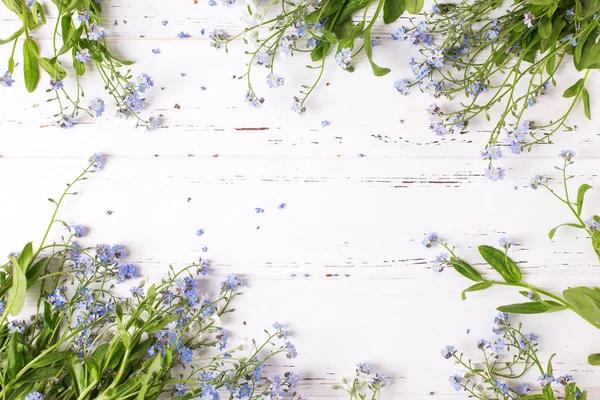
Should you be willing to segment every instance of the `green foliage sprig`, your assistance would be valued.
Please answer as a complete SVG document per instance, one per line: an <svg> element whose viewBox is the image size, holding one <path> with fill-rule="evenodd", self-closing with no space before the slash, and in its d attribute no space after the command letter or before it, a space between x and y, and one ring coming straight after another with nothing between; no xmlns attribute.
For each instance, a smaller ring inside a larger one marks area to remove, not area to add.
<svg viewBox="0 0 600 400"><path fill-rule="evenodd" d="M222 44L226 50L231 42L241 37L245 43L253 42L257 49L245 52L250 56L246 72L239 78L247 80L248 87L246 100L249 105L259 108L264 102L264 98L258 95L252 83L251 74L253 67L264 67L268 70L267 83L272 88L282 86L285 80L275 72L276 55L292 56L296 53L309 53L311 60L317 65L308 65L308 68L319 70L317 77L312 85L303 85L299 95L294 98L292 109L299 114L305 114L307 100L314 91L323 76L328 54L334 51L336 60L339 66L349 72L353 72L352 58L364 51L376 76L383 76L390 72L389 68L380 67L373 61L373 48L379 44L372 36L372 29L376 21L381 17L386 25L393 23L406 11L414 14L422 9L424 0L303 0L299 1L277 0L253 0L248 2L248 13L253 21L251 26L235 36L227 37L221 30L212 34L212 45L218 49ZM359 15L359 23L354 23L352 16ZM370 10L374 10L371 19L367 15ZM268 32L265 36L261 36L261 30Z"/></svg>
<svg viewBox="0 0 600 400"><path fill-rule="evenodd" d="M520 294L528 299L527 302L505 305L496 308L502 312L516 314L532 314L551 313L566 310L574 312L596 328L600 330L600 287L576 287L566 289L562 292L562 296L525 282L520 266L507 253L514 243L506 238L500 239L500 249L485 244L477 247L481 256L489 266L499 274L500 279L489 279L483 276L481 272L457 255L454 248L444 241L439 239L436 234L432 233L423 238L425 244L428 248L434 243L438 243L448 251L437 256L433 266L433 270L440 271L451 266L454 270L474 283L462 292L462 299L466 299L467 293L485 290L495 286L508 286L518 289ZM600 354L591 354L588 359L589 364L600 365Z"/></svg>
<svg viewBox="0 0 600 400"><path fill-rule="evenodd" d="M125 261L126 251L122 246L101 244L93 247L80 247L74 240L86 235L86 229L78 225L69 225L55 217L65 196L74 195L73 186L103 164L101 157L94 154L88 167L69 185L58 201L49 199L55 206L55 211L41 243L37 249L29 242L19 254L12 254L8 263L0 267L0 399L51 400L95 400L156 399L165 395L180 399L218 399L223 392L230 398L264 399L266 395L274 398L301 399L301 394L296 390L300 377L293 372L266 377L267 367L279 355L296 358L296 350L283 326L277 322L262 342L253 341L249 348L228 348L228 332L223 329L220 317L233 311L230 303L240 294L241 280L231 273L221 284L216 299L200 298L197 292L197 280L208 273L209 264L203 260L177 271L170 265L167 278L158 283L139 282L129 289L130 297L118 296L118 286L139 277L137 267ZM38 295L30 323L18 317L23 309L27 292ZM45 244L51 229L55 224L64 225L68 232L61 243Z"/></svg>
<svg viewBox="0 0 600 400"><path fill-rule="evenodd" d="M22 76L26 89L30 92L35 91L41 78L40 69L45 71L51 77L49 92L53 96L48 100L58 104L59 112L55 115L58 127L71 128L77 121L77 117L81 111L92 117L99 117L105 112L105 104L101 98L93 98L87 106L82 103L85 95L80 79L89 69L88 65L93 64L104 84L106 90L113 99L117 108L116 116L120 118L135 117L137 126L144 126L150 129L156 129L159 124L158 117L142 118L140 114L145 105L143 95L154 83L145 73L134 79L130 69L122 73L123 67L133 64L116 56L109 50L102 25L102 8L100 0L52 0L52 4L56 9L57 17L52 39L52 50L49 56L42 55L38 43L31 34L47 23L44 8L39 0L2 0L5 6L21 20L22 26L6 39L0 39L0 45L12 44L12 52L8 62L7 72L0 79L1 86L11 86L14 82L13 75L18 64L17 45L22 41ZM61 60L62 56L71 56L69 65L74 72L76 90L67 90L63 81L67 76L67 70Z"/></svg>
<svg viewBox="0 0 600 400"><path fill-rule="evenodd" d="M554 197L567 206L575 218L576 222L563 223L551 229L548 235L551 240L559 228L564 227L570 227L583 230L587 232L591 239L592 246L600 261L600 216L594 215L590 218L585 220L582 216L584 204L585 196L588 191L593 187L586 183L580 185L577 191L576 197L570 196L568 185L568 181L574 178L567 173L567 168L574 163L575 153L571 150L563 150L560 154L563 159L563 165L554 167L561 172L563 184L562 187L564 195L560 195L549 186L549 178L544 175L536 175L531 179L530 186L534 189L542 187L548 190Z"/></svg>
<svg viewBox="0 0 600 400"><path fill-rule="evenodd" d="M497 336L491 340L481 339L477 341L476 346L482 353L482 361L473 361L462 353L458 353L454 346L446 346L442 351L442 356L447 359L453 360L461 373L450 376L449 381L452 387L457 391L464 391L472 398L484 400L491 399L498 399L509 400L517 398L544 400L562 399L567 400L587 400L587 392L580 390L572 376L567 374L555 377L552 362L555 355L551 356L545 369L538 356L538 336L532 333L524 334L520 323L516 328L510 322L511 314L501 313L494 320L495 325L492 330ZM537 370L539 374L537 380L541 389L541 393L537 393L533 386L522 381L531 378L531 373ZM562 386L561 390L556 390L551 386L556 383Z"/></svg>

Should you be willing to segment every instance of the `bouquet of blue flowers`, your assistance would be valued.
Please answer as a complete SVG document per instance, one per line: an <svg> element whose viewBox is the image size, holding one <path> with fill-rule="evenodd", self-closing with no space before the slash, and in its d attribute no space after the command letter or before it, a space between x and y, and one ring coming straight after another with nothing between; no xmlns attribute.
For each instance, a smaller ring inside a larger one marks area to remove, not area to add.
<svg viewBox="0 0 600 400"><path fill-rule="evenodd" d="M455 109L446 110L435 103L428 108L429 126L436 135L443 136L453 133L464 133L470 121L482 116L495 122L481 157L488 163L484 173L492 180L504 179L506 170L495 164L503 155L504 147L514 154L530 151L535 144L552 142L552 136L560 130L573 130L567 121L579 102L583 102L583 113L590 119L590 92L585 88L590 71L600 68L600 45L597 41L600 5L598 0L517 0L505 9L502 0L464 0L455 3L440 2L419 22L398 29L392 38L402 41L407 41L419 49L423 57L409 61L415 79L401 79L394 85L401 94L407 94L413 87L435 98L446 97L454 100ZM556 74L560 67L568 67L581 72L581 77L563 92L563 97L571 100L564 114L547 121L534 121L527 118L527 111L536 105L556 84Z"/></svg>
<svg viewBox="0 0 600 400"><path fill-rule="evenodd" d="M242 286L242 281L232 273L222 282L216 298L200 297L196 282L208 273L209 263L203 259L178 271L169 266L168 276L159 283L140 282L138 269L126 260L126 250L123 246L102 244L91 247L80 247L75 240L86 235L87 229L79 225L71 225L55 218L64 197L74 194L72 186L103 164L101 156L93 155L88 166L68 187L58 201L50 199L56 208L43 240L37 249L29 242L20 253L10 255L9 262L0 268L0 399L49 400L67 399L90 400L156 399L165 394L174 398L193 399L246 398L256 400L269 396L275 398L300 399L302 395L296 390L300 377L291 370L279 375L268 376L266 365L279 355L294 359L297 353L283 325L276 323L262 342L253 341L248 349L228 346L229 335L220 322L220 317L233 311L230 306ZM48 234L54 224L62 224L68 229L62 243L45 244ZM30 320L22 319L27 291L38 296ZM119 288L135 280L136 284L129 287L129 295L119 296Z"/></svg>
<svg viewBox="0 0 600 400"><path fill-rule="evenodd" d="M144 126L151 130L159 127L159 117L142 118L140 114L145 106L144 94L154 85L152 78L146 74L141 74L135 79L130 70L123 72L121 68L133 63L117 57L109 50L102 25L102 9L100 0L52 0L58 16L54 27L52 53L48 56L41 55L36 39L31 34L46 24L44 9L38 0L3 0L4 5L22 22L22 26L6 39L0 38L0 45L13 45L6 72L0 76L0 86L9 87L13 85L17 76L15 69L21 59L22 69L19 75L29 92L35 91L41 78L39 70L44 70L50 77L48 92L52 95L48 101L56 102L59 108L56 124L62 128L69 128L75 125L80 111L92 117L101 117L105 111L105 101L99 97L92 98L85 106L84 99L85 94L80 79L93 64L104 84L105 88L116 104L116 117L121 118L136 118L136 126ZM67 76L67 71L60 57L70 55L70 66L74 72L75 87L70 91L64 81ZM22 57L18 56L16 52L20 40L22 44Z"/></svg>

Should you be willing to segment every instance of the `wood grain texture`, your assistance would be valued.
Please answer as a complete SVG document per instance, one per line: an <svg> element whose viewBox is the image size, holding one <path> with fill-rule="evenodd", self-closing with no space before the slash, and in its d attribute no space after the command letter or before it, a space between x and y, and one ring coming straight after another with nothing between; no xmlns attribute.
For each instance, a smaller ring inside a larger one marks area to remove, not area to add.
<svg viewBox="0 0 600 400"><path fill-rule="evenodd" d="M556 134L554 145L540 146L527 156L507 156L500 163L509 173L504 182L488 183L478 153L487 140L489 123L471 124L469 133L440 139L428 131L424 109L432 100L419 94L401 98L392 87L395 80L409 75L407 63L415 51L388 38L400 23L375 29L383 44L374 51L379 64L394 69L388 77L374 78L365 59L357 59L357 71L351 76L332 64L309 107L308 115L300 118L290 112L292 96L314 76L299 59L281 59L276 70L287 79L283 89L269 90L258 71L254 82L267 101L261 110L251 110L242 102L246 84L232 77L243 74L246 60L243 43L233 44L229 54L214 51L199 30L223 29L233 33L243 28L242 8L209 7L206 1L112 0L107 7L107 36L118 54L134 60L133 73L146 72L155 77L156 87L148 93L149 115L162 114L165 127L153 133L133 128L133 122L113 119L114 110L107 107L106 116L93 121L84 117L75 129L63 131L52 126L54 110L43 90L27 95L17 72L13 89L0 88L0 177L2 184L0 254L15 250L28 240L37 240L52 209L46 199L56 195L94 151L109 155L106 168L79 186L79 195L68 199L60 217L92 228L84 243L110 242L125 244L144 275L155 280L165 275L168 264L182 265L204 255L200 248L206 246L214 268L208 283L214 286L230 271L245 277L246 287L228 324L237 342L256 335L277 320L290 326L300 354L291 366L303 376L302 388L313 399L345 398L330 385L353 372L354 363L365 360L392 377L392 385L384 390L384 399L465 398L446 383L454 367L440 357L439 349L450 343L476 357L475 340L489 335L495 307L519 298L507 289L475 294L462 302L459 292L468 284L451 270L437 276L428 267L437 251L421 248L420 235L432 229L457 246L459 253L482 268L475 246L496 243L500 236L510 236L519 244L512 255L523 264L528 281L556 290L571 286L597 283L600 267L584 234L568 230L560 231L552 242L546 238L547 230L570 217L548 194L527 188L529 178L538 172L556 177L557 152L566 147L577 151L574 184L586 182L600 187L600 136L596 120L572 119L578 130ZM599 350L600 334L569 313L519 318L528 330L540 333L542 355L557 353L557 372L573 374L594 400L600 396L599 372L586 364L587 353ZM568 69L560 74L559 88L531 110L531 120L562 111L561 87L574 83L578 75ZM0 6L0 38L9 35L18 23ZM87 97L103 96L102 85L93 77L84 77ZM590 191L585 213L600 212L600 188ZM592 77L592 115L600 115L598 78ZM42 52L51 45L49 29L36 33ZM191 39L176 39L179 30L192 34ZM5 60L10 49L1 47L0 60ZM194 235L199 227L207 232L200 239ZM265 213L255 214L255 207L265 208ZM290 367L286 359L275 367ZM332 125L321 128L323 119Z"/></svg>

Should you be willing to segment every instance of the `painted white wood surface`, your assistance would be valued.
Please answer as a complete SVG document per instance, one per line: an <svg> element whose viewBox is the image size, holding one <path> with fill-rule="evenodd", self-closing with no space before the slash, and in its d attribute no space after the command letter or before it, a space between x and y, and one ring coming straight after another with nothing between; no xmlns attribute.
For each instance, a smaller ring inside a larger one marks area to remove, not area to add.
<svg viewBox="0 0 600 400"><path fill-rule="evenodd" d="M261 110L251 110L243 103L244 83L231 78L244 72L244 45L233 46L229 55L212 50L200 30L224 29L234 34L244 27L241 8L208 7L205 1L112 0L106 8L109 21L118 20L118 25L105 24L109 40L118 53L136 61L133 73L148 72L157 84L147 97L153 114L163 113L165 128L152 132L134 129L132 121L116 120L108 106L105 118L85 120L74 129L63 131L52 126L53 106L45 103L47 93L26 94L18 73L15 88L0 88L0 177L3 187L0 205L0 254L19 249L25 241L38 240L52 209L46 199L61 192L64 183L79 171L93 151L109 155L106 168L79 187L80 195L67 201L60 217L92 228L84 243L109 242L125 244L146 277L163 277L169 263L182 264L196 259L205 245L214 266L210 282L215 284L230 271L245 277L246 287L228 326L238 340L256 335L277 320L290 326L300 354L290 365L305 378L301 384L310 399L345 398L330 385L353 372L354 363L365 360L392 377L392 385L384 390L383 399L428 399L430 390L439 398L466 398L449 387L447 377L455 370L438 352L449 343L476 357L474 342L482 336L489 336L495 306L519 298L504 289L474 295L462 302L459 292L468 284L451 270L437 276L427 266L437 252L421 248L420 235L433 229L457 246L459 253L475 263L477 244L495 244L500 236L509 236L519 243L513 254L524 266L528 281L557 290L578 284L599 284L599 265L582 233L564 230L552 242L545 237L548 229L570 217L560 205L545 193L527 188L528 179L537 172L555 176L556 154L565 147L578 152L574 183L588 182L599 187L600 139L596 122L574 119L578 131L558 133L554 145L537 147L531 154L507 157L501 162L509 174L504 182L488 183L478 152L486 141L488 124L472 124L470 133L441 140L428 131L424 109L432 100L419 94L401 98L393 89L393 80L410 75L406 63L415 50L387 39L397 26L376 28L383 45L375 50L378 62L394 70L388 77L374 78L365 60L357 60L357 72L351 76L333 65L324 73L329 86L320 86L304 118L290 112L291 98L313 75L297 60L281 60L277 71L286 78L286 87L269 90L257 73L257 82L267 101ZM600 334L572 314L520 317L527 330L540 333L542 355L557 352L558 372L571 372L595 400L600 394L600 373L586 364L587 353L600 350ZM560 88L532 110L533 119L561 111ZM0 38L12 31L17 22L0 6ZM104 96L101 85L88 77L85 81L87 97ZM588 213L600 211L600 188L589 192ZM598 78L594 75L593 114L600 115ZM566 86L575 81L576 75L566 70L559 81ZM42 49L49 45L49 30L38 33ZM178 31L190 32L191 39L176 39ZM0 48L0 60L6 60L9 48ZM199 227L207 232L200 239L194 235ZM332 122L326 129L320 126L323 119ZM265 208L264 214L255 214L254 207Z"/></svg>

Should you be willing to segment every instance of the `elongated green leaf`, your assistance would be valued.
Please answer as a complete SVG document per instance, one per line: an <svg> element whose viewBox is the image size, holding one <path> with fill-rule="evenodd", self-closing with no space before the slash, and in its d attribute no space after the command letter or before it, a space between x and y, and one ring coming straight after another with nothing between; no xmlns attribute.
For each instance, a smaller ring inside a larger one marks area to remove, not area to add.
<svg viewBox="0 0 600 400"><path fill-rule="evenodd" d="M36 262L26 271L26 275L29 288L39 276L43 269L49 264L50 258L46 257L40 259Z"/></svg>
<svg viewBox="0 0 600 400"><path fill-rule="evenodd" d="M39 81L40 76L38 59L39 53L39 49L37 43L32 39L26 39L23 46L23 60L24 78L26 89L31 93L35 90Z"/></svg>
<svg viewBox="0 0 600 400"><path fill-rule="evenodd" d="M478 248L480 253L486 262L499 273L506 282L511 283L517 283L521 281L522 277L521 271L517 264L502 251L490 246L483 245Z"/></svg>
<svg viewBox="0 0 600 400"><path fill-rule="evenodd" d="M587 184L583 184L579 187L577 195L577 215L581 215L583 207L585 195L588 190L592 188L593 187Z"/></svg>
<svg viewBox="0 0 600 400"><path fill-rule="evenodd" d="M346 38L350 37L351 33L354 29L354 25L351 19L349 19L345 21L346 22L336 24L336 25L333 32L339 40L342 40Z"/></svg>
<svg viewBox="0 0 600 400"><path fill-rule="evenodd" d="M123 325L121 318L117 317L117 328L121 339L123 344L125 345L126 349L130 349L131 345L131 337L130 335Z"/></svg>
<svg viewBox="0 0 600 400"><path fill-rule="evenodd" d="M600 328L600 293L590 288L584 287L578 287L576 288L571 288L563 291L563 296L572 307L575 312L590 323Z"/></svg>
<svg viewBox="0 0 600 400"><path fill-rule="evenodd" d="M590 98L589 93L585 87L583 87L582 92L582 97L584 108L584 113L587 118L591 120L591 119Z"/></svg>
<svg viewBox="0 0 600 400"><path fill-rule="evenodd" d="M7 367L6 371L10 377L14 379L17 375L23 366L23 359L18 351L17 346L17 338L18 334L13 334L8 342L8 346L7 353L8 354L7 361Z"/></svg>
<svg viewBox="0 0 600 400"><path fill-rule="evenodd" d="M461 294L462 299L466 301L466 293L468 292L472 292L484 290L490 288L492 285L492 283L484 281L485 282L480 282L473 285L464 290Z"/></svg>
<svg viewBox="0 0 600 400"><path fill-rule="evenodd" d="M23 375L23 376L19 378L19 383L38 382L42 382L55 377L60 374L63 368L57 367L45 367L43 368L39 368L32 371Z"/></svg>
<svg viewBox="0 0 600 400"><path fill-rule="evenodd" d="M412 14L415 14L419 13L422 9L424 5L424 0L405 0L405 6L407 11Z"/></svg>
<svg viewBox="0 0 600 400"><path fill-rule="evenodd" d="M560 311L565 309L566 307L557 302L551 301L541 301L537 300L539 301L534 301L523 303L512 304L498 307L498 311L516 314L537 314L551 312L555 312Z"/></svg>
<svg viewBox="0 0 600 400"><path fill-rule="evenodd" d="M547 372L549 375L553 375L554 372L553 369L552 361L556 354L552 354L549 360L548 359ZM551 386L549 385L548 385L546 386Z"/></svg>
<svg viewBox="0 0 600 400"><path fill-rule="evenodd" d="M459 273L472 281L479 282L483 281L481 274L473 267L463 260L455 257L450 258L450 263L455 270Z"/></svg>
<svg viewBox="0 0 600 400"><path fill-rule="evenodd" d="M32 260L33 256L33 247L32 242L28 242L24 247L22 251L17 258L17 260L23 271L27 270Z"/></svg>
<svg viewBox="0 0 600 400"><path fill-rule="evenodd" d="M315 62L322 59L328 52L331 47L331 43L327 42L320 42L311 52L311 60Z"/></svg>
<svg viewBox="0 0 600 400"><path fill-rule="evenodd" d="M66 72L62 66L58 64L56 60L45 58L40 57L38 60L40 66L54 79L59 80L63 80L66 76Z"/></svg>
<svg viewBox="0 0 600 400"><path fill-rule="evenodd" d="M568 223L564 223L552 228L548 234L549 239L553 239L554 236L558 228L565 226L567 226L581 229L584 227L578 224Z"/></svg>
<svg viewBox="0 0 600 400"><path fill-rule="evenodd" d="M15 258L11 257L12 265L13 263L12 276L12 285L8 291L7 296L7 303L6 310L10 315L15 316L22 310L25 302L27 283L26 277L21 267Z"/></svg>
<svg viewBox="0 0 600 400"><path fill-rule="evenodd" d="M556 56L554 55L549 56L549 57L547 61L546 62L546 71L549 75L553 75L554 73L555 64L556 60Z"/></svg>
<svg viewBox="0 0 600 400"><path fill-rule="evenodd" d="M64 36L63 39L63 44L59 50L58 53L59 56L71 50L79 38L81 38L83 31L84 25L81 25L80 27L75 30L71 32L70 36L66 38Z"/></svg>
<svg viewBox="0 0 600 400"><path fill-rule="evenodd" d="M74 353L67 351L63 351L61 352L57 352L49 353L39 357L35 358L31 363L31 368L37 368L44 367L58 363L62 363L66 359Z"/></svg>
<svg viewBox="0 0 600 400"><path fill-rule="evenodd" d="M385 24L390 24L394 22L404 13L405 9L405 0L385 0L383 11L383 19Z"/></svg>
<svg viewBox="0 0 600 400"><path fill-rule="evenodd" d="M552 21L550 17L544 17L538 27L538 31L540 36L545 39L550 37L552 33Z"/></svg>
<svg viewBox="0 0 600 400"><path fill-rule="evenodd" d="M344 3L343 7L340 11L337 19L336 26L341 23L344 23L351 19L352 15L357 11L363 8L372 2L369 0L345 0L347 1L333 0L339 2Z"/></svg>
<svg viewBox="0 0 600 400"><path fill-rule="evenodd" d="M123 398L123 393L133 391L135 387L140 386L145 377L144 375L138 375L129 379L123 383L113 388L110 388L105 391L99 396L94 400L119 400Z"/></svg>
<svg viewBox="0 0 600 400"><path fill-rule="evenodd" d="M24 27L21 27L20 29L15 32L10 36L6 39L0 39L0 45L3 45L13 41L14 40L24 33Z"/></svg>
<svg viewBox="0 0 600 400"><path fill-rule="evenodd" d="M73 27L72 18L70 13L68 13L61 18L61 29L63 41L69 39L73 31Z"/></svg>
<svg viewBox="0 0 600 400"><path fill-rule="evenodd" d="M72 357L67 360L66 365L68 371L70 376L73 383L73 387L78 397L82 390L86 387L85 382L86 379L84 369L82 365L80 360L76 357Z"/></svg>
<svg viewBox="0 0 600 400"><path fill-rule="evenodd" d="M392 71L388 68L383 68L379 66L373 61L372 56L373 49L372 45L370 28L367 28L363 33L364 40L365 46L365 52L373 70L374 76L383 76Z"/></svg>
<svg viewBox="0 0 600 400"><path fill-rule="evenodd" d="M160 370L162 365L162 361L160 355L156 355L152 361L147 371L139 393L138 392L137 400L144 400L148 390L148 385L154 374Z"/></svg>
<svg viewBox="0 0 600 400"><path fill-rule="evenodd" d="M565 91L562 96L565 98L571 98L576 96L579 92L585 81L583 79L579 79L577 82L567 89Z"/></svg>
<svg viewBox="0 0 600 400"><path fill-rule="evenodd" d="M54 322L52 316L52 312L50 303L48 301L44 301L44 305L43 318L45 326L51 331L55 330L54 329Z"/></svg>
<svg viewBox="0 0 600 400"><path fill-rule="evenodd" d="M538 5L549 5L555 2L557 0L526 0L526 2L531 4Z"/></svg>

